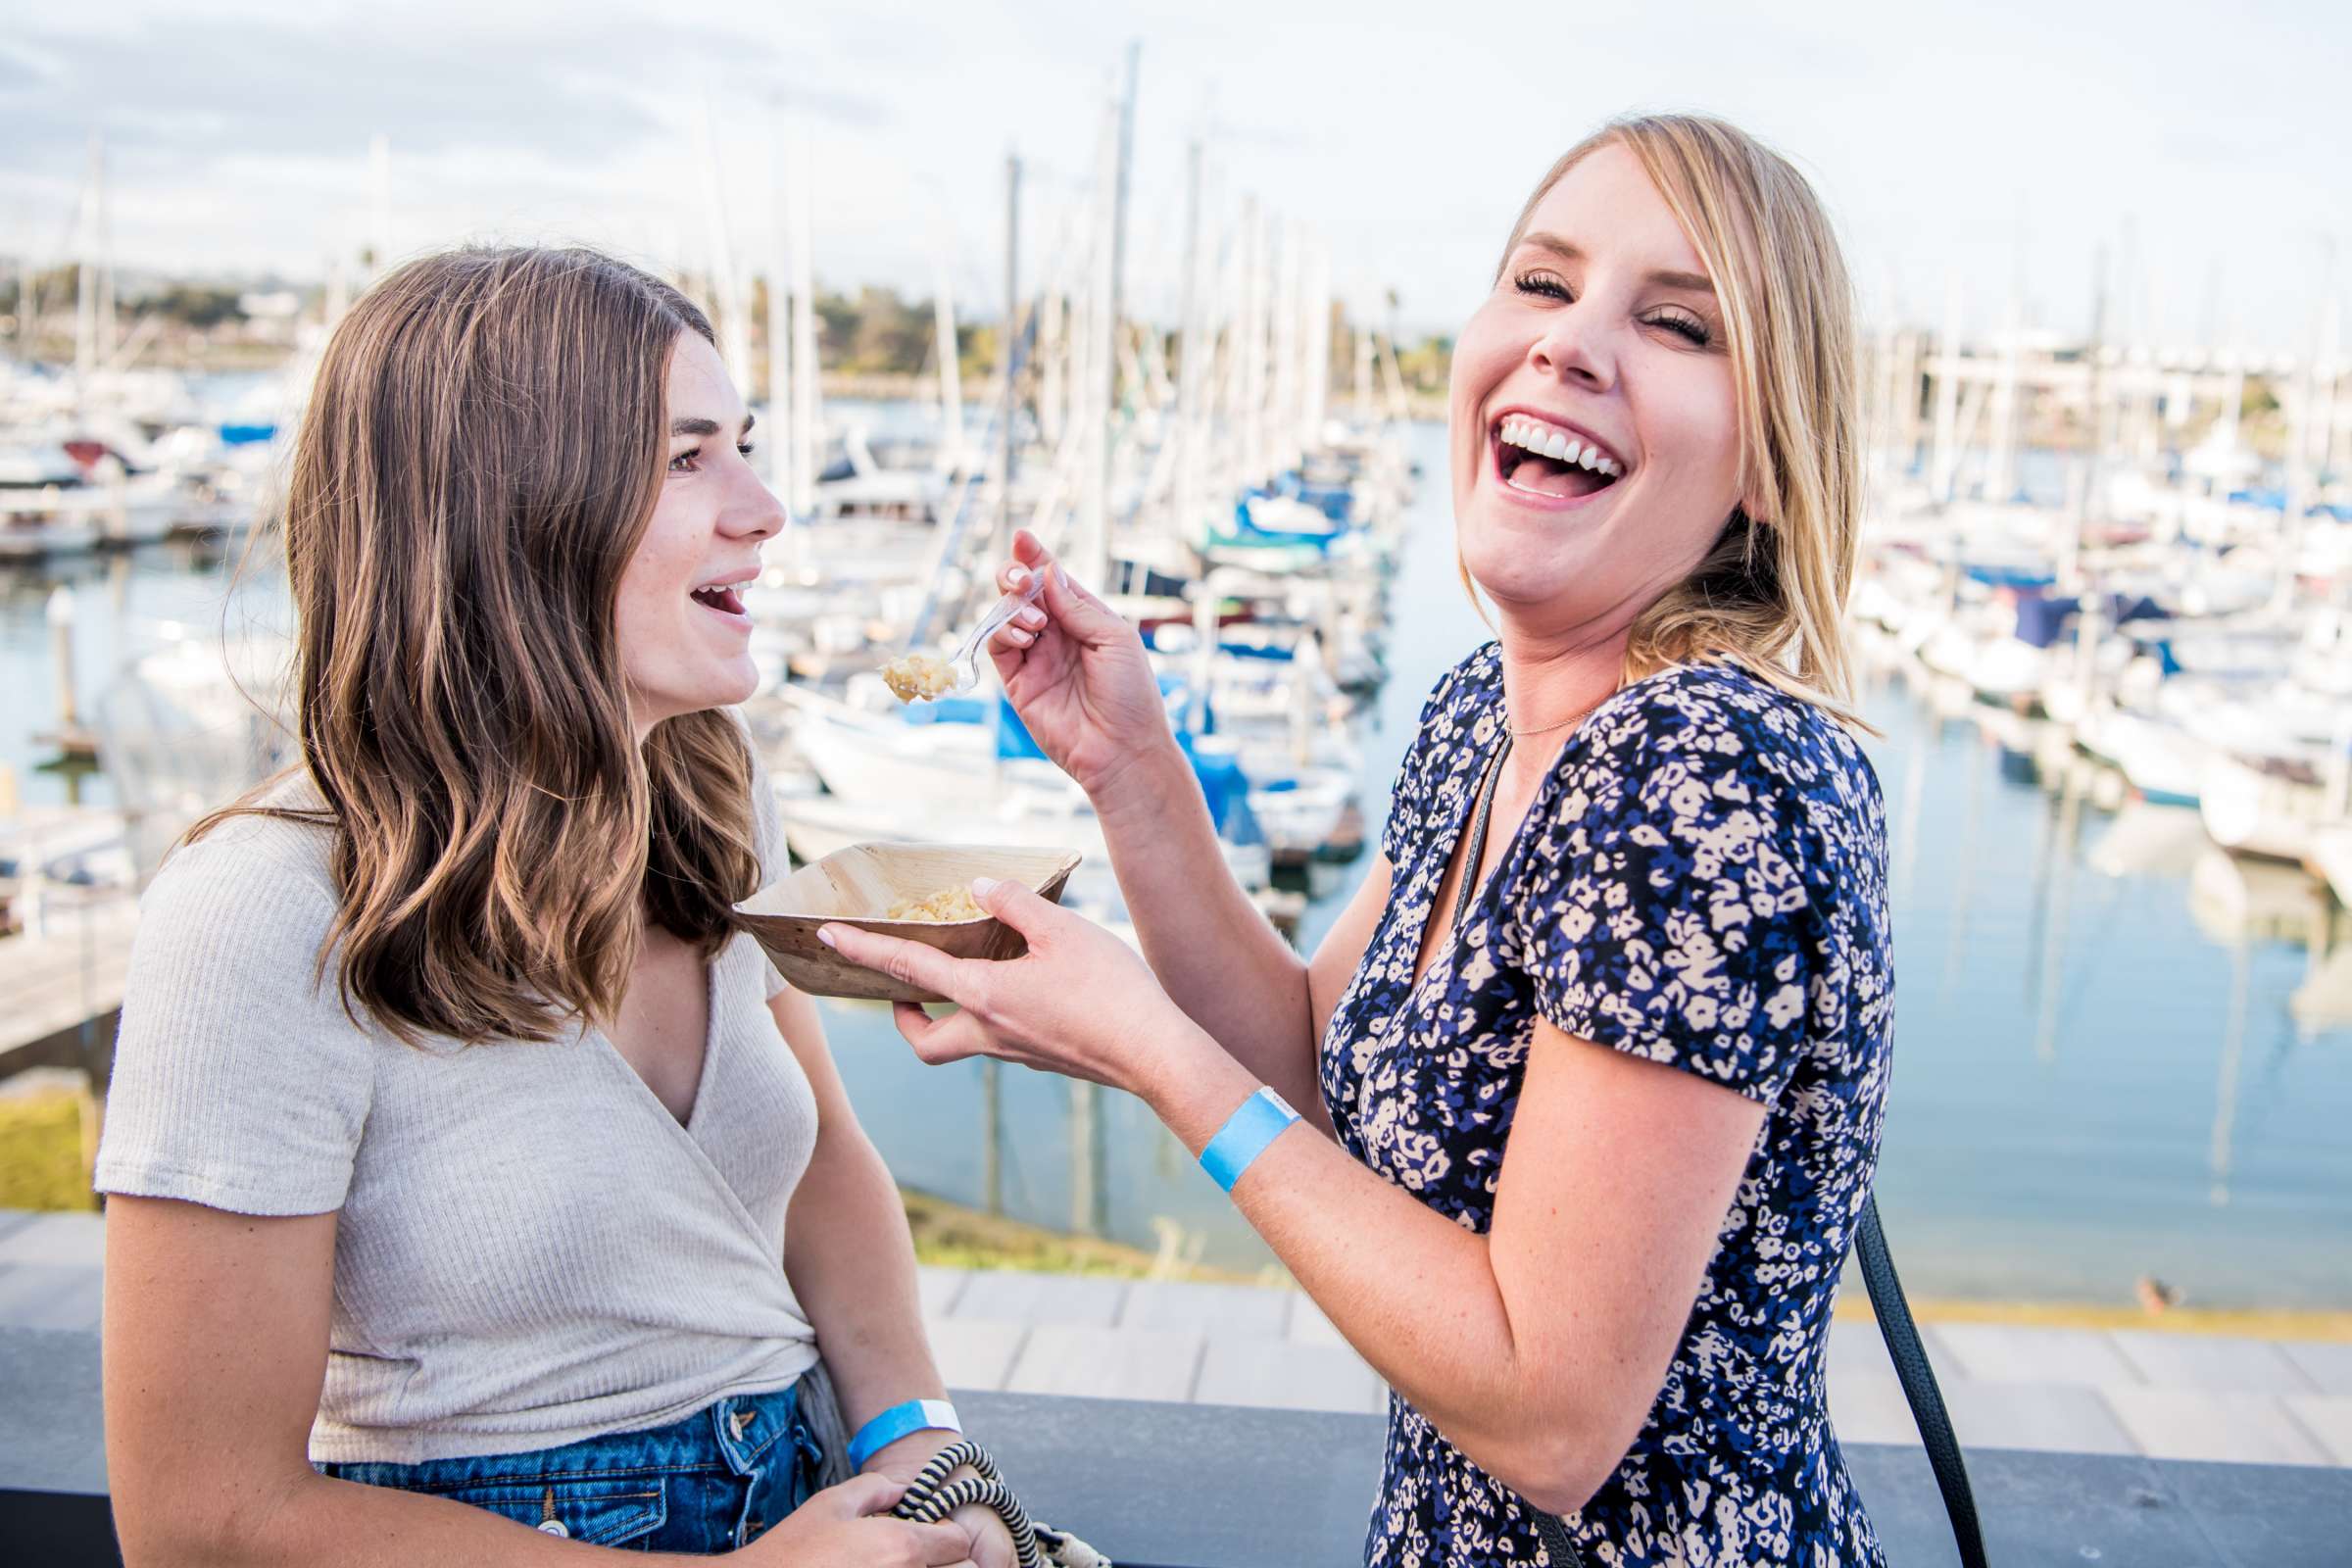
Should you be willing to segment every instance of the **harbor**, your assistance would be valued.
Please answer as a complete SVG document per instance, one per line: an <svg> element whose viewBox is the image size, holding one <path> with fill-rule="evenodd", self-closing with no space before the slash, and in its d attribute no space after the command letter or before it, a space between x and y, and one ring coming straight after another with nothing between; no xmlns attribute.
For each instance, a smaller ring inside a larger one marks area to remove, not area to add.
<svg viewBox="0 0 2352 1568"><path fill-rule="evenodd" d="M1889 807L1899 982L1898 1067L1882 1185L1916 1290L1938 1298L2135 1308L2144 1290L2181 1309L2342 1314L2352 1303L2352 1153L2336 1131L2352 1107L2347 1004L2352 922L2325 880L2296 861L2230 853L2213 841L2196 807L2147 797L2051 718L2022 712L1905 652L1899 632L1863 624L1869 748ZM842 1068L877 1140L906 1185L1073 1233L1091 1232L1247 1274L1271 1260L1144 1107L1107 1093L1090 1107L1061 1081L977 1064L922 1068L876 1005L824 1004ZM75 594L78 666L104 670L185 644L188 628L230 626L248 638L283 622L282 588L267 561L253 563L232 595L233 558L165 547L20 582L0 603L9 689L55 703L48 604L60 584ZM1405 505L1398 565L1383 627L1387 679L1354 706L1339 736L1354 753L1340 775L1376 834L1389 781L1435 677L1487 635L1453 581L1444 497L1425 482ZM840 746L877 734L911 751L944 729L822 693L817 706L779 677L777 693L753 705L800 849L822 854L866 766L889 788L899 762ZM126 899L70 887L51 896L44 952L21 936L0 944L0 956L40 970L56 1010L38 1015L51 1038L112 1009L127 937ZM64 812L103 834L121 805L105 771L43 771L31 732L54 727L55 708L34 708L9 744L24 811ZM1366 867L1336 853L1258 872L1269 901L1311 945ZM1021 785L1023 761L1009 760L1006 794L1050 834L1069 831L1069 801ZM937 744L949 778L994 743L976 721ZM1417 424L1403 430L1401 453L1427 472L1443 458L1442 432ZM816 757L853 788L835 793L792 740L808 711L822 724ZM925 411L906 404L862 409L860 417L919 429ZM72 1066L77 1039L55 1044L42 1060ZM2047 452L2035 451L2028 471L2064 471Z"/></svg>
<svg viewBox="0 0 2352 1568"><path fill-rule="evenodd" d="M1676 32L1396 14L796 10L683 20L514 1L417 20L125 3L101 19L26 18L0 54L0 1557L52 1565L628 1549L865 1561L961 1462L993 1486L919 1552L1004 1568L1332 1568L1483 1562L2321 1565L2344 1560L2352 1483L2352 361L2331 114L2344 24L2257 7L2221 31L2116 40L2083 17L1705 11ZM1490 884L1561 920L1562 975L1534 974L1542 913L1467 920L1413 857L1331 1033L1341 1145L1422 1209L1296 1128L1278 1059L1297 971L1432 810L1462 809L1469 863L1529 796L1595 810ZM1764 708L1691 706L1582 725L1612 672L1590 633L1647 604L1798 681L1828 668L1867 771ZM195 824L304 763L344 810L387 828L333 870L381 894L355 920L220 844L156 879ZM1502 635L1511 679L1498 763L1392 803L1435 688ZM1118 809L1196 787L1203 809L1113 874L1104 820L1053 755L1101 783L1164 720ZM980 1444L888 1504L799 1492L819 1447L882 1465L924 1432ZM319 930L368 956L352 1029L270 988ZM1003 569L1025 533L1127 624L1014 619L1046 584ZM757 1005L760 956L813 1002L838 1078ZM1762 1101L1517 1030L1592 1004L1587 1033ZM641 825L628 721L653 776L648 876L608 873L612 835ZM1611 764L1672 790L1546 781L1612 726ZM1135 1006L1142 931L1194 1021ZM222 1406L197 1463L153 1414ZM751 749L752 847L736 841L738 760L721 704ZM304 1452L253 1434L312 1414L311 1358L326 1369ZM1033 657L1004 690L986 644L1004 626ZM1197 872L1219 913L1164 940ZM164 974L189 1013L162 1031L141 988ZM835 921L939 949L909 963ZM530 1044L434 1059L452 1033ZM1009 903L1017 881L1102 930ZM422 1055L375 1028L423 1018Z"/></svg>
<svg viewBox="0 0 2352 1568"><path fill-rule="evenodd" d="M1848 620L1890 834L1898 1005L1896 1071L1878 1193L1959 1396L2097 1451L2346 1463L2338 1345L2352 1336L2352 376L2329 294L2296 354L2161 343L2120 308L2145 281L2100 256L2086 336L2031 326L2018 300L1972 313L1956 278L1937 321L1876 320L1861 344L1870 508ZM1455 578L1445 434L1396 330L1335 291L1331 240L1183 149L1181 198L1150 262L1132 254L1133 58L1070 173L1045 189L1018 155L999 169L1001 296L961 298L945 256L928 305L900 313L924 368L881 398L815 279L824 259L793 137L771 149L788 179L771 223L704 192L706 238L674 261L759 415L765 478L792 514L747 594L761 687L744 710L792 857L803 865L873 839L1046 848L1081 857L1063 902L1133 939L1098 823L993 688L903 705L879 673L895 658L953 651L995 599L993 572L1016 527L1033 530L1140 629L1232 868L1267 919L1309 951L1370 868L1396 768L1433 683L1491 634ZM85 1097L95 1137L141 886L187 824L290 760L284 699L291 625L273 499L318 352L367 272L339 273L290 317L276 368L179 371L140 363L149 337L115 299L105 149L92 145L62 296L22 274L19 344L0 385L0 1078ZM822 1015L859 1114L904 1187L976 1212L1133 1249L1164 1294L1186 1279L1281 1342L1295 1312L1272 1255L1145 1106L1111 1092L987 1062L923 1067L877 1004L826 1000ZM1218 1400L1275 1353L1258 1344L1060 1346L1060 1306L979 1305L1009 1283L932 1280L958 1378L976 1388ZM2240 1429L2172 1398L2158 1346L2175 1331L2259 1372L2184 1374L2188 1390L2266 1405L2240 1453L2166 1434ZM1091 1331L1164 1329L1126 1293L1073 1285ZM1369 1372L1333 1362L1298 1401L1370 1410ZM2012 1399L1969 1395L1970 1380L2022 1389L2061 1362L2122 1370ZM392 146L369 146L371 224L385 230ZM2034 1444L2015 1425L1964 1430L1977 1441Z"/></svg>

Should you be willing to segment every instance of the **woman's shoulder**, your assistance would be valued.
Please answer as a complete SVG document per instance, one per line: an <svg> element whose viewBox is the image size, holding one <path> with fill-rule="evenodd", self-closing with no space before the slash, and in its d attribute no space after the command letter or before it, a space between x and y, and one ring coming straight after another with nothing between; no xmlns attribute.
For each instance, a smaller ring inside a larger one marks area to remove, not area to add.
<svg viewBox="0 0 2352 1568"><path fill-rule="evenodd" d="M1446 734L1461 727L1466 720L1492 709L1498 702L1502 687L1499 644L1489 640L1439 676L1423 706L1419 728L1425 742L1434 734Z"/></svg>
<svg viewBox="0 0 2352 1568"><path fill-rule="evenodd" d="M259 956L299 955L306 962L316 956L340 905L331 866L332 833L319 814L323 806L315 788L298 775L258 793L245 808L220 818L169 853L140 898L140 945L152 953L164 947L201 946L217 955L228 950Z"/></svg>
<svg viewBox="0 0 2352 1568"><path fill-rule="evenodd" d="M319 1213L341 1206L373 1092L377 1037L345 1012L333 972L319 965L339 904L332 891L329 832L300 819L244 811L223 818L169 856L141 898L116 1043L108 1117L93 1181L101 1191L172 1198L250 1214ZM263 792L250 805L295 812L318 800L281 787Z"/></svg>
<svg viewBox="0 0 2352 1568"><path fill-rule="evenodd" d="M1678 753L1711 755L1739 767L1771 767L1776 761L1798 756L1815 764L1869 769L1868 760L1843 723L1824 708L1783 689L1743 665L1726 659L1675 665L1632 683L1611 698L1594 716L1599 735L1610 749L1639 743L1654 757Z"/></svg>
<svg viewBox="0 0 2352 1568"><path fill-rule="evenodd" d="M1876 820L1881 808L1879 785L1867 757L1845 725L1830 712L1730 660L1709 660L1669 667L1628 685L1593 715L1589 747L1562 762L1586 778L1613 775L1653 806L1700 789L1716 801L1749 807L1792 831L1810 827L1840 839Z"/></svg>

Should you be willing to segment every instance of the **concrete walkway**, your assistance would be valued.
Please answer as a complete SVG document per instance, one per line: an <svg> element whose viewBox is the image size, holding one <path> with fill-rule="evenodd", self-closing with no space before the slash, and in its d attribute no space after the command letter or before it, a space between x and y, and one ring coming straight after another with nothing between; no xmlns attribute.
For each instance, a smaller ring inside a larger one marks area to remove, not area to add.
<svg viewBox="0 0 2352 1568"><path fill-rule="evenodd" d="M1975 1446L2255 1463L2352 1466L2352 1343L2275 1341L2146 1330L2089 1330L1949 1322L1922 1326L1963 1444ZM1302 1293L1261 1287L924 1268L922 1304L946 1382L958 1389L1370 1414L1385 1408L1382 1384ZM0 1326L87 1331L99 1317L103 1221L99 1216L0 1211ZM1858 1317L1834 1324L1829 1368L1832 1420L1844 1443L1916 1443L1916 1433L1874 1324Z"/></svg>
<svg viewBox="0 0 2352 1568"><path fill-rule="evenodd" d="M1921 1325L1961 1442L1975 1446L2282 1464L2352 1465L2352 1344L2240 1339L2144 1330L2059 1329L1978 1323ZM924 1269L923 1305L942 1371L952 1387L1350 1412L1386 1408L1380 1381L1302 1293L1242 1285L1202 1285ZM1850 1317L1830 1328L1830 1416L1843 1442L1916 1444L1919 1436L1875 1323Z"/></svg>

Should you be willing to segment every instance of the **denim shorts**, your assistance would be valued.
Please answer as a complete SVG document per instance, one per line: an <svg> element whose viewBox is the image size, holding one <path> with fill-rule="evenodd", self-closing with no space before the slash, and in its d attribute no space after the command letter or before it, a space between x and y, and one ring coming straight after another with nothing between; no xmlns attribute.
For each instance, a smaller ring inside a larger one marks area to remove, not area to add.
<svg viewBox="0 0 2352 1568"><path fill-rule="evenodd" d="M600 1437L553 1448L492 1456L448 1458L413 1464L332 1463L316 1467L329 1477L453 1498L560 1537L607 1547L710 1556L744 1546L803 1503L816 1488L823 1451L800 1409L795 1387L770 1393L730 1396L667 1426Z"/></svg>

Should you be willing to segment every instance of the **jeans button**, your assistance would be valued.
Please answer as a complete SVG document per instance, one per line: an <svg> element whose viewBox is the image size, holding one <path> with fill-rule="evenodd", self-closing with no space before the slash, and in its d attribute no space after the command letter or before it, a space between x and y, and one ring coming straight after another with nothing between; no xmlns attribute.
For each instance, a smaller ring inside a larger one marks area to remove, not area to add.
<svg viewBox="0 0 2352 1568"><path fill-rule="evenodd" d="M536 1527L540 1532L561 1538L568 1538L569 1533L566 1527L559 1520L547 1519Z"/></svg>

